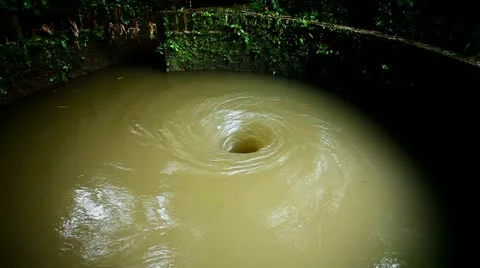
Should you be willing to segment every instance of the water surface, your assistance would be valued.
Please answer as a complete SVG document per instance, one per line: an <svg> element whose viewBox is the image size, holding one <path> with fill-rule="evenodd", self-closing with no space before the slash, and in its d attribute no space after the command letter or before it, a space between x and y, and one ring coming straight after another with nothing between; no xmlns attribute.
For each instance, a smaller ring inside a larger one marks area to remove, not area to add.
<svg viewBox="0 0 480 268"><path fill-rule="evenodd" d="M2 238L8 257L20 267L201 267L209 268L222 267L433 267L438 258L434 209L429 196L419 183L423 178L414 168L413 162L369 120L339 100L299 83L275 77L238 73L162 73L146 69L112 68L93 75L78 79L53 92L37 96L19 104L14 113L4 114L0 139L0 172L2 183Z"/></svg>

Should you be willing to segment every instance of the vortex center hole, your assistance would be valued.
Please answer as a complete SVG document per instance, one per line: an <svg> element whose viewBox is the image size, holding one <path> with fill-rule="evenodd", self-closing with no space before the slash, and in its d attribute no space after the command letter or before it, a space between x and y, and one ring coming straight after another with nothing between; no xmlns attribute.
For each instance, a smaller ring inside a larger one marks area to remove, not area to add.
<svg viewBox="0 0 480 268"><path fill-rule="evenodd" d="M240 139L233 142L232 143L229 147L228 153L232 153L242 154L249 153L253 153L258 151L263 147L261 143L256 139L252 137L248 137L246 138Z"/></svg>

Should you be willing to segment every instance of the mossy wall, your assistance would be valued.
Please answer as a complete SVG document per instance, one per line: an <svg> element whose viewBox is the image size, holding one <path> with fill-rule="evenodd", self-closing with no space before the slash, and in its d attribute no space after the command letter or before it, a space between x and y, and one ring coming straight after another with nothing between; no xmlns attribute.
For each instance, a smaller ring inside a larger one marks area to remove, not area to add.
<svg viewBox="0 0 480 268"><path fill-rule="evenodd" d="M480 69L476 63L468 61L452 53L445 52L440 49L375 32L356 29L348 27L282 16L274 13L260 14L252 12L245 6L235 8L214 8L165 12L166 39L164 51L166 57L167 71L194 70L235 70L260 72L311 80L326 86L341 88L345 91L352 91L354 87L369 86L362 89L362 95L368 95L367 90L375 88L396 88L404 91L421 90L434 85L468 85L476 81Z"/></svg>
<svg viewBox="0 0 480 268"><path fill-rule="evenodd" d="M141 51L148 50L154 51L159 40L151 40L147 38L135 39L113 40L108 41L100 38L93 38L85 33L79 40L78 44L61 35L53 36L36 36L21 43L0 44L0 106L23 97L24 96L50 86L55 86L68 81L72 78L122 62L131 58L140 57Z"/></svg>

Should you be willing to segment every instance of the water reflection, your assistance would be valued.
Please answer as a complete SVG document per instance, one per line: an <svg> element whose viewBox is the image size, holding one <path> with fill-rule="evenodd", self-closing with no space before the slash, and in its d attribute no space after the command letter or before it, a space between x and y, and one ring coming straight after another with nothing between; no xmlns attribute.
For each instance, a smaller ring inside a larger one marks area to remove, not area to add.
<svg viewBox="0 0 480 268"><path fill-rule="evenodd" d="M377 260L373 262L375 263L369 267L376 268L397 268L408 267L404 259L400 258L396 252L386 252L385 251L384 256L380 257L380 260Z"/></svg>
<svg viewBox="0 0 480 268"><path fill-rule="evenodd" d="M73 197L74 204L68 217L64 219L61 227L59 233L66 242L64 250L72 250L80 253L83 259L89 261L97 261L109 257L113 254L121 253L133 245L133 242L136 238L135 232L128 232L126 237L122 235L122 232L130 228L137 228L134 224L135 197L129 193L126 189L110 184L106 178L95 174L91 179L95 187L81 186L73 191Z"/></svg>
<svg viewBox="0 0 480 268"><path fill-rule="evenodd" d="M86 263L95 264L110 263L114 259L117 267L136 264L140 261L144 263L149 267L168 267L173 261L174 252L169 247L165 240L163 244L161 238L165 236L169 230L175 226L175 221L169 213L171 202L172 194L168 192L161 192L157 195L137 195L126 187L112 184L121 172L134 172L132 168L128 168L120 162L108 162L104 170L96 170L88 176L84 175L84 182L74 189L71 197L73 202L68 216L62 217L61 226L56 230L64 243L62 249L63 255L78 254ZM146 249L145 246L152 237L159 239ZM141 251L145 251L143 260L136 259ZM118 260L124 260L121 264Z"/></svg>
<svg viewBox="0 0 480 268"><path fill-rule="evenodd" d="M155 245L148 248L145 258L144 263L146 268L160 268L175 267L174 258L175 252L168 247L169 246L159 245Z"/></svg>
<svg viewBox="0 0 480 268"><path fill-rule="evenodd" d="M175 225L175 221L170 217L168 210L170 206L170 200L173 194L169 193L163 193L156 197L149 199L144 200L143 204L145 209L147 220L150 226L145 226L148 228L144 231L150 231L149 227L154 228L151 230L156 230L161 229L166 231Z"/></svg>

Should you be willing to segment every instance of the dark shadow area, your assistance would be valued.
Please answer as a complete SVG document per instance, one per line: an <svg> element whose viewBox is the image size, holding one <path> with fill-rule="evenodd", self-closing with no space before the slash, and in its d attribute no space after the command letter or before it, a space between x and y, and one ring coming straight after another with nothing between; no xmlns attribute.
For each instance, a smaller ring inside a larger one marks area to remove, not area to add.
<svg viewBox="0 0 480 268"><path fill-rule="evenodd" d="M426 52L424 57L412 57L405 55L397 55L394 65L399 68L389 70L388 80L378 79L385 76L385 70L377 67L377 72L370 72L374 69L371 65L367 74L353 63L339 62L332 63L330 79L323 80L319 70L313 68L308 70L307 79L312 84L327 88L334 94L344 99L378 123L416 162L428 180L423 183L424 187L429 190L443 217L445 247L440 254L446 258L437 267L457 267L464 252L458 248L464 238L453 233L458 233L458 227L467 225L457 206L471 202L468 187L462 181L474 174L477 164L468 151L477 144L477 138L474 133L472 123L477 121L475 109L477 105L476 89L480 83L480 68L445 57L437 57L431 65L432 60ZM377 59L359 59L364 64L376 64ZM319 59L312 59L313 63Z"/></svg>
<svg viewBox="0 0 480 268"><path fill-rule="evenodd" d="M192 1L192 8L196 8L215 7L220 7L238 5L249 4L252 2L249 0L227 0L229 1L223 0L202 0L200 1Z"/></svg>
<svg viewBox="0 0 480 268"><path fill-rule="evenodd" d="M124 64L143 67L142 66L163 71L167 71L166 70L165 56L155 51L158 45L158 42L148 41L142 41L142 46L137 49L131 53L121 62L118 64Z"/></svg>
<svg viewBox="0 0 480 268"><path fill-rule="evenodd" d="M159 49L164 43L166 39L165 32L165 25L162 23L158 23L156 27L157 27L157 39L151 40L146 39L142 39L139 43L138 49L134 49L129 55L127 59L120 63L134 65L143 66L159 70L166 72L166 59L164 53L159 53ZM158 14L158 21L161 22L164 20L164 16L162 14Z"/></svg>

